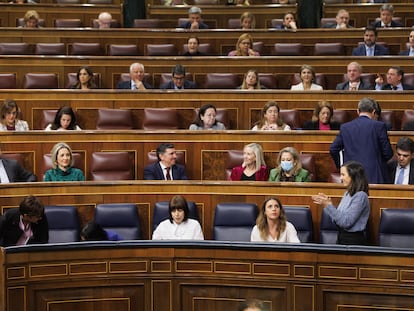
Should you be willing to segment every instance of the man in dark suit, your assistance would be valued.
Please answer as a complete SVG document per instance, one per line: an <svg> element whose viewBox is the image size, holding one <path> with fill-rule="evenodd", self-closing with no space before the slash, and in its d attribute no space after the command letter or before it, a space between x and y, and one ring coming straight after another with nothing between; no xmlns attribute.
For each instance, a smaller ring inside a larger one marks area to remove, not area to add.
<svg viewBox="0 0 414 311"><path fill-rule="evenodd" d="M347 69L347 81L342 83L337 84L336 89L337 90L348 90L352 91L361 90L370 90L374 89L372 85L361 80L362 66L357 62L352 62L348 64Z"/></svg>
<svg viewBox="0 0 414 311"><path fill-rule="evenodd" d="M386 47L376 44L377 36L377 31L375 27L369 26L364 30L364 43L353 49L352 56L380 56L389 55L389 51Z"/></svg>
<svg viewBox="0 0 414 311"><path fill-rule="evenodd" d="M144 169L144 180L187 180L186 172L185 171L185 167L181 165L176 163L177 156L174 144L170 143L163 143L158 146L156 151L158 162L148 165Z"/></svg>
<svg viewBox="0 0 414 311"><path fill-rule="evenodd" d="M117 89L144 90L147 89L152 89L152 86L148 83L144 81L145 73L144 65L140 63L134 63L130 65L130 71L129 69L130 76L130 80L126 81L120 81L117 86Z"/></svg>
<svg viewBox="0 0 414 311"><path fill-rule="evenodd" d="M342 29L353 28L349 23L350 15L349 17L349 12L344 9L340 9L342 10L339 10L336 16L336 23L329 23L324 25L323 28L329 28Z"/></svg>
<svg viewBox="0 0 414 311"><path fill-rule="evenodd" d="M364 167L369 183L381 184L390 182L388 173L387 162L393 155L393 151L389 140L385 123L375 120L375 100L368 98L362 98L358 105L358 111L359 117L342 125L339 133L330 147L330 153L338 169L341 165L340 160L340 153L343 152L343 159L344 163L352 160L360 162Z"/></svg>
<svg viewBox="0 0 414 311"><path fill-rule="evenodd" d="M414 185L414 144L413 140L408 137L401 137L398 141L396 147L396 152L397 160L393 160L388 163L390 178L391 183L396 184L406 184Z"/></svg>
<svg viewBox="0 0 414 311"><path fill-rule="evenodd" d="M414 31L413 29L410 33L409 38L409 43L407 44L408 48L406 50L402 51L401 51L399 55L406 56L414 56Z"/></svg>
<svg viewBox="0 0 414 311"><path fill-rule="evenodd" d="M20 165L16 160L8 159L1 157L1 148L0 151L0 183L24 182L33 182L37 181L37 177L32 173L24 169Z"/></svg>
<svg viewBox="0 0 414 311"><path fill-rule="evenodd" d="M178 64L173 68L172 73L172 80L162 85L161 84L161 89L173 89L177 90L184 89L196 89L197 85L193 82L189 81L185 79L186 72L184 67L182 65Z"/></svg>
<svg viewBox="0 0 414 311"><path fill-rule="evenodd" d="M381 6L380 11L380 20L377 22L375 22L371 25L377 28L402 27L404 26L402 24L398 22L393 20L394 13L394 9L392 5L387 3Z"/></svg>
<svg viewBox="0 0 414 311"><path fill-rule="evenodd" d="M188 12L189 16L189 21L180 25L179 27L181 28L192 29L209 29L208 25L202 22L201 16L202 10L198 7L194 6L190 8Z"/></svg>
<svg viewBox="0 0 414 311"><path fill-rule="evenodd" d="M409 85L402 83L404 74L404 72L401 67L397 66L391 66L388 70L386 76L386 82L385 84L384 79L381 75L376 78L375 83L376 83L375 88L377 90L394 90L398 91L409 90L413 90L414 86Z"/></svg>

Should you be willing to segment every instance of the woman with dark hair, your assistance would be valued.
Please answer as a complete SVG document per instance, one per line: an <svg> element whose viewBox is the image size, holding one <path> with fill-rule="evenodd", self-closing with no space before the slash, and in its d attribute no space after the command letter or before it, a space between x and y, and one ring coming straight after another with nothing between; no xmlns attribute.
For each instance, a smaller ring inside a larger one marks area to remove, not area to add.
<svg viewBox="0 0 414 311"><path fill-rule="evenodd" d="M314 69L312 66L308 65L302 65L299 72L301 83L294 85L291 86L291 90L295 90L295 91L299 90L308 91L315 91L323 90L322 86L319 85L315 83L314 82L316 78L316 74Z"/></svg>
<svg viewBox="0 0 414 311"><path fill-rule="evenodd" d="M223 123L220 122L216 120L216 114L217 114L215 105L210 104L205 104L199 109L196 120L190 125L189 129L192 130L224 130L226 129Z"/></svg>
<svg viewBox="0 0 414 311"><path fill-rule="evenodd" d="M102 226L94 222L88 222L82 229L80 235L81 241L107 241L105 240L114 241L118 241L123 239L120 235L115 232L111 230L106 230L102 228Z"/></svg>
<svg viewBox="0 0 414 311"><path fill-rule="evenodd" d="M246 72L248 73L245 73L242 85L239 87L240 89L249 90L261 89L265 88L261 86L257 70L253 69L250 69Z"/></svg>
<svg viewBox="0 0 414 311"><path fill-rule="evenodd" d="M286 12L283 17L282 24L277 27L276 28L276 29L291 30L297 30L296 20L295 15L293 12Z"/></svg>
<svg viewBox="0 0 414 311"><path fill-rule="evenodd" d="M154 231L152 238L154 240L204 240L203 232L199 223L197 220L191 219L189 217L189 210L187 202L185 198L181 195L173 196L169 203L169 218L161 222Z"/></svg>
<svg viewBox="0 0 414 311"><path fill-rule="evenodd" d="M326 211L332 220L338 227L338 233L337 244L352 245L367 245L367 240L365 232L367 228L367 224L370 213L369 194L369 188L367 178L363 167L358 161L349 161L340 167L340 177L341 181L347 189L338 206L334 206L330 197L323 193L312 196L313 202L322 206Z"/></svg>
<svg viewBox="0 0 414 311"><path fill-rule="evenodd" d="M339 122L332 121L333 111L333 107L331 103L324 100L320 100L316 106L313 113L312 120L305 122L303 129L306 130L339 130L340 126Z"/></svg>
<svg viewBox="0 0 414 311"><path fill-rule="evenodd" d="M62 106L57 112L54 121L45 128L46 131L55 130L59 131L68 130L81 130L81 128L77 125L76 116L74 112L71 107L67 106Z"/></svg>
<svg viewBox="0 0 414 311"><path fill-rule="evenodd" d="M199 51L199 47L200 43L199 38L196 36L193 35L189 37L187 43L187 51L182 55L185 56L204 56L207 55Z"/></svg>
<svg viewBox="0 0 414 311"><path fill-rule="evenodd" d="M290 126L283 122L279 114L280 110L279 106L276 102L272 101L268 101L264 106L261 112L261 117L260 119L251 130L255 131L260 130L282 130L284 131L291 130Z"/></svg>
<svg viewBox="0 0 414 311"><path fill-rule="evenodd" d="M274 196L266 199L263 203L256 221L256 224L251 233L251 242L277 242L296 243L300 243L296 230L293 224L287 221L284 209L280 200Z"/></svg>
<svg viewBox="0 0 414 311"><path fill-rule="evenodd" d="M1 119L0 120L0 131L28 131L29 127L27 122L19 119L20 114L20 110L16 102L10 99L6 99L3 103L1 108L0 115Z"/></svg>
<svg viewBox="0 0 414 311"><path fill-rule="evenodd" d="M83 66L78 69L76 79L78 80L70 87L73 89L80 89L84 90L95 89L96 85L94 81L94 74L91 68L87 66Z"/></svg>

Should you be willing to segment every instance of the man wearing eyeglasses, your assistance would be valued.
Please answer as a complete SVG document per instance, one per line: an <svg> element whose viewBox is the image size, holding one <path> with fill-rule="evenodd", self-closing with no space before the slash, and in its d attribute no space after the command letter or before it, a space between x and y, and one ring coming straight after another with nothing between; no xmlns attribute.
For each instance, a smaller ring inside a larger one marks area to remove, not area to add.
<svg viewBox="0 0 414 311"><path fill-rule="evenodd" d="M391 178L391 183L396 184L410 185L414 184L414 161L413 157L414 153L414 144L413 140L408 137L401 137L398 141L396 147L396 160L393 160L388 163L389 170Z"/></svg>
<svg viewBox="0 0 414 311"><path fill-rule="evenodd" d="M162 85L161 84L161 89L172 89L176 90L191 89L196 89L197 87L196 83L185 79L186 73L185 69L182 65L178 64L173 68L172 73L172 80Z"/></svg>

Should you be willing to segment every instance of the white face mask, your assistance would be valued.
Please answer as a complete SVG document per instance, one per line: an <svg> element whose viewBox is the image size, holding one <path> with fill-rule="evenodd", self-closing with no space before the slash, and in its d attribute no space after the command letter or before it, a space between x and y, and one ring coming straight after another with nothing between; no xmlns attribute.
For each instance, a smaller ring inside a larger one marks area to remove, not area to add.
<svg viewBox="0 0 414 311"><path fill-rule="evenodd" d="M281 161L281 167L283 171L287 172L293 169L293 162L291 161Z"/></svg>

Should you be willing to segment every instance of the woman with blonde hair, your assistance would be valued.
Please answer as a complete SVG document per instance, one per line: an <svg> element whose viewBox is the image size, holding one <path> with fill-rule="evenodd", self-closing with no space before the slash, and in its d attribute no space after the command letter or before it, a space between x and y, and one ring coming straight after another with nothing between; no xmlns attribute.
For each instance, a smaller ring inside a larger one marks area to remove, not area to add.
<svg viewBox="0 0 414 311"><path fill-rule="evenodd" d="M242 165L233 168L231 174L230 179L233 181L247 180L248 181L267 181L268 177L268 170L265 163L263 152L261 145L256 143L250 143L244 147L243 152L243 161Z"/></svg>
<svg viewBox="0 0 414 311"><path fill-rule="evenodd" d="M253 50L253 40L249 33L243 33L238 39L237 43L236 44L236 49L228 53L228 56L259 56L261 55L257 52Z"/></svg>
<svg viewBox="0 0 414 311"><path fill-rule="evenodd" d="M274 196L266 199L263 203L256 221L256 224L251 233L251 242L275 242L296 243L300 243L296 230L293 224L288 221L287 220L283 206L280 200Z"/></svg>
<svg viewBox="0 0 414 311"><path fill-rule="evenodd" d="M314 68L311 66L306 64L301 66L299 73L301 81L301 83L294 85L291 86L291 90L296 90L294 91L301 90L308 91L310 90L312 91L317 90L315 91L323 90L322 86L319 85L315 83L314 82L316 78L316 74Z"/></svg>
<svg viewBox="0 0 414 311"><path fill-rule="evenodd" d="M39 22L40 18L38 13L34 10L30 10L26 12L23 18L24 22L23 28L38 28L40 27Z"/></svg>
<svg viewBox="0 0 414 311"><path fill-rule="evenodd" d="M255 16L250 12L245 12L241 15L240 20L241 29L245 30L250 29L255 29L256 21Z"/></svg>
<svg viewBox="0 0 414 311"><path fill-rule="evenodd" d="M262 89L263 87L261 86L257 70L253 69L250 69L245 73L242 85L238 88L246 90Z"/></svg>
<svg viewBox="0 0 414 311"><path fill-rule="evenodd" d="M280 113L280 108L276 102L272 101L268 101L264 106L261 112L261 118L252 129L253 131L260 130L280 130L284 131L291 130L290 126L283 122L280 116L279 111Z"/></svg>
<svg viewBox="0 0 414 311"><path fill-rule="evenodd" d="M309 171L302 168L302 163L298 152L295 148L291 147L284 147L279 153L277 160L277 167L271 170L269 177L269 181L284 182L284 181L293 182L311 182Z"/></svg>

